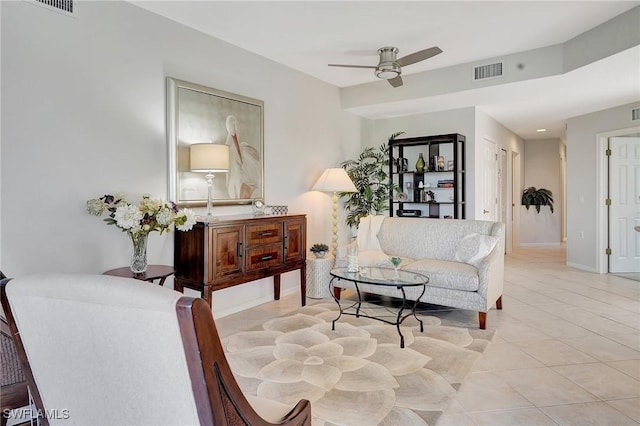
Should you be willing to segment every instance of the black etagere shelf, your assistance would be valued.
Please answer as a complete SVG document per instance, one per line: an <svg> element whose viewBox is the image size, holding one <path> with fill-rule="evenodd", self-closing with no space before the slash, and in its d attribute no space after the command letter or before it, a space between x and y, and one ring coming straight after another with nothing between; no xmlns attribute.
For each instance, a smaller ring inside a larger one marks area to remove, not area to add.
<svg viewBox="0 0 640 426"><path fill-rule="evenodd" d="M465 161L464 148L465 136L458 134L445 134L447 135L426 136L389 140L389 175L391 180L401 188L400 192L392 190L390 194L390 216L405 216L429 218L442 218L465 219ZM418 158L423 158L424 166L420 171Z"/></svg>

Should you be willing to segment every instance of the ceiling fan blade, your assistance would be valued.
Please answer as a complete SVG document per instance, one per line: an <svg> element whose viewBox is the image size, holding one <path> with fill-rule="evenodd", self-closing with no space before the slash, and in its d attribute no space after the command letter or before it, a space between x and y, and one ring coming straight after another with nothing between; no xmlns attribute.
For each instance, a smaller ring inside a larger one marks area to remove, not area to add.
<svg viewBox="0 0 640 426"><path fill-rule="evenodd" d="M405 66L413 64L430 58L443 52L439 47L433 47L428 49L427 49L413 53L398 59L397 62L400 66Z"/></svg>
<svg viewBox="0 0 640 426"><path fill-rule="evenodd" d="M376 66L356 65L336 64L328 64L328 66L335 67L341 67L356 68L360 68L375 69L378 67Z"/></svg>
<svg viewBox="0 0 640 426"><path fill-rule="evenodd" d="M399 87L403 85L403 82L401 76L397 76L397 77L390 79L386 80L394 87Z"/></svg>

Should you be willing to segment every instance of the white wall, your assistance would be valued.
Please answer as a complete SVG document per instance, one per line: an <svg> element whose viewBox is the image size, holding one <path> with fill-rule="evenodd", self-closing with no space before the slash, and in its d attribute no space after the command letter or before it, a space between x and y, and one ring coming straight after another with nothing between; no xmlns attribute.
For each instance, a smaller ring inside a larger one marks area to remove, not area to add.
<svg viewBox="0 0 640 426"><path fill-rule="evenodd" d="M521 206L520 239L521 245L555 245L560 244L562 237L561 233L562 213L562 194L561 159L560 155L562 143L560 139L554 138L552 139L528 140L524 142L524 178L523 189L528 187L545 188L552 192L554 200L554 213L552 214L549 207L542 207L540 213L536 212L535 207L531 206L528 211Z"/></svg>
<svg viewBox="0 0 640 426"><path fill-rule="evenodd" d="M515 167L512 160L514 153L520 154L518 158L524 158L524 141L510 130L478 108L476 108L475 127L475 140L480 141L487 139L494 142L502 149L506 151L507 161L507 170L503 172L502 179L506 179L507 187L507 196L506 205L509 206L516 203L516 208L512 209L507 206L505 222L506 227L505 238L505 248L507 253L511 252L513 244L514 236L517 238L518 233L513 231L519 227L519 212L517 208L520 201L519 197L512 197L512 193L518 193L521 188L513 188L513 182L522 182L524 177L522 171L522 167ZM475 204L476 208L473 217L480 219L483 217L481 210L482 206ZM482 189L481 185L477 185L475 191L475 199L482 199ZM480 164L481 158L473 158L476 163L476 170L480 170ZM513 177L514 170L519 171L519 175L515 180ZM481 175L477 174L475 180L481 181ZM467 217L471 217L468 211Z"/></svg>
<svg viewBox="0 0 640 426"><path fill-rule="evenodd" d="M596 219L596 213L604 201L597 199L599 181L596 172L599 168L597 161L597 134L638 126L638 122L631 122L631 109L640 107L640 102L633 103L573 118L567 119L567 265L591 271L597 271L598 234L601 229Z"/></svg>
<svg viewBox="0 0 640 426"><path fill-rule="evenodd" d="M337 88L124 2L77 2L77 18L68 17L22 1L1 3L2 60L1 197L1 269L12 276L41 272L99 272L128 264L130 246L126 235L85 212L85 200L114 191L123 191L136 198L143 193L167 197L167 152L165 132L165 78L169 76L265 101L265 176L266 204L288 204L290 211L308 214L308 241L330 240L330 197L308 190L323 170L357 154L360 150L362 120L342 111ZM226 312L271 299L271 278L256 284L248 284L214 293L214 313ZM149 242L149 263L173 264L173 237L153 233ZM283 292L297 291L297 272L283 275ZM215 208L217 214L249 212L248 206Z"/></svg>

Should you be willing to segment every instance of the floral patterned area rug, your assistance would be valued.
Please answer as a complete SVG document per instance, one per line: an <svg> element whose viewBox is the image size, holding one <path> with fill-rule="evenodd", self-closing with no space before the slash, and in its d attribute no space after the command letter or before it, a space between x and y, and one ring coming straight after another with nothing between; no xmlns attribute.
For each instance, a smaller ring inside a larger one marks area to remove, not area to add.
<svg viewBox="0 0 640 426"><path fill-rule="evenodd" d="M401 329L405 339L405 349L400 348L397 327L376 320L343 315L336 323L336 330L332 331L332 322L338 315L336 303L322 303L301 308L293 314L266 321L260 329L239 332L222 340L229 362L239 384L245 394L278 401L292 406L301 399L310 399L314 426L350 425L434 425L453 397L467 374L493 337L494 332L442 325L441 320L434 316L419 315L424 324L424 332L420 332L419 324L413 317L407 318Z"/></svg>

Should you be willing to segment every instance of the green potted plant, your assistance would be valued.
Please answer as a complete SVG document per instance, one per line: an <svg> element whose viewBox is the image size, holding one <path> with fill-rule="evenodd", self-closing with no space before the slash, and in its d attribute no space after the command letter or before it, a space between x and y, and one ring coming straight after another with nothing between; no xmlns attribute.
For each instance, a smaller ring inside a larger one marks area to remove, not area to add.
<svg viewBox="0 0 640 426"><path fill-rule="evenodd" d="M551 213L555 212L554 211L553 202L552 191L544 188L537 189L534 187L527 187L523 192L521 202L526 208L528 211L531 205L535 206L537 213L540 213L541 206L549 205Z"/></svg>
<svg viewBox="0 0 640 426"><path fill-rule="evenodd" d="M313 252L317 259L318 258L323 258L329 249L328 245L327 245L323 243L315 243L310 249L310 251Z"/></svg>
<svg viewBox="0 0 640 426"><path fill-rule="evenodd" d="M373 214L379 214L389 209L389 194L393 192L401 192L401 188L396 184L392 182L388 175L389 165L389 144L384 144L377 148L371 147L365 148L357 159L344 161L341 165L352 180L358 191L353 193L337 193L342 198L346 198L345 207L347 211L346 224L357 229L361 217ZM396 132L388 139L392 140L405 132Z"/></svg>

